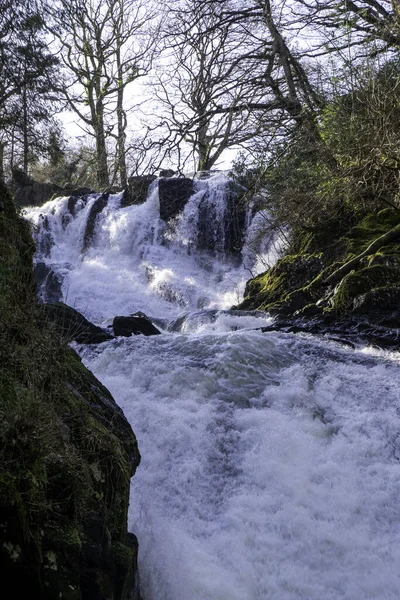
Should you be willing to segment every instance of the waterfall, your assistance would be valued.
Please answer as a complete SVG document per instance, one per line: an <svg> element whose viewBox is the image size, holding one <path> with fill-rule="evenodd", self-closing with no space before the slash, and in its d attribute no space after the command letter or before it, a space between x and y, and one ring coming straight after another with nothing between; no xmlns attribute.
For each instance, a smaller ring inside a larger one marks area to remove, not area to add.
<svg viewBox="0 0 400 600"><path fill-rule="evenodd" d="M260 256L271 257L270 248L260 239L246 237L246 206L238 206L240 197L226 176L219 174L206 179L194 180L192 194L181 211L166 221L160 218L160 203L158 181L151 185L146 202L140 205L121 206L121 195L94 194L78 198L57 198L40 207L25 209L25 216L33 223L37 248L37 261L46 264L60 279L63 299L87 316L100 323L116 313L129 314L139 310L155 317L171 317L179 315L184 310L225 308L239 302L249 275L266 268L260 261ZM251 257L248 248L257 243L260 250Z"/></svg>
<svg viewBox="0 0 400 600"><path fill-rule="evenodd" d="M91 195L80 198L60 198L25 211L35 230L38 266L53 291L95 323L107 325L115 315L127 315L140 310L153 318L163 334L151 337L131 336L89 346L74 344L85 365L109 388L136 432L143 460L132 482L129 525L138 536L141 591L144 600L390 600L400 597L400 440L399 429L400 401L399 353L360 347L353 349L324 338L278 332L262 333L259 327L272 319L266 314L228 310L240 300L246 279L274 263L283 243L282 236L264 230L268 214L241 207L236 215L233 210L240 199L225 176L218 174L186 184L191 196L167 207L157 181L152 184L144 204L128 206L121 195ZM41 290L45 301L51 290Z"/></svg>

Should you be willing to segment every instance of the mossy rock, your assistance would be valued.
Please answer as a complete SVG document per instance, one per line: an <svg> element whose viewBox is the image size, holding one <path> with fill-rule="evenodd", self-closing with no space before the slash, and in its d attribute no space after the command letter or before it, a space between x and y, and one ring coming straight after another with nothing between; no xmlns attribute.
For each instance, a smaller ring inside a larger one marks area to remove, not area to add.
<svg viewBox="0 0 400 600"><path fill-rule="evenodd" d="M320 225L311 231L305 229L294 232L290 253L279 260L275 266L247 283L244 300L236 309L259 309L268 311L272 314L308 316L312 317L322 312L340 316L353 311L372 316L375 320L383 317L377 313L388 311L388 317L391 322L396 322L396 316L391 316L391 311L395 310L397 285L400 281L400 235L389 243L382 241L382 245L358 261L353 272L344 274L339 282L330 283L332 274L366 250L376 240L398 226L400 219L400 211L395 209L385 209L376 213L359 216L356 224L357 214L349 213L347 222L342 216L328 220L324 226ZM297 249L297 254L291 253Z"/></svg>
<svg viewBox="0 0 400 600"><path fill-rule="evenodd" d="M400 223L400 211L393 209L385 209L376 213L370 214L364 217L359 224L353 227L341 238L341 242L346 244L346 255L343 260L348 260L352 257L358 255L362 252L375 240L380 236L386 233ZM381 254L395 254L400 255L400 240L382 247L380 250Z"/></svg>
<svg viewBox="0 0 400 600"><path fill-rule="evenodd" d="M302 255L288 255L279 260L277 264L266 272L254 278L247 283L245 293L244 301L240 304L239 308L245 310L250 310L254 309L263 310L270 310L278 307L287 306L287 310L291 310L290 305L296 306L295 310L308 303L310 299L309 293L300 291L309 280L317 275L323 267L322 259L320 254L306 254ZM299 292L296 297L294 295L295 290ZM305 297L300 301L300 295Z"/></svg>
<svg viewBox="0 0 400 600"><path fill-rule="evenodd" d="M380 295L383 301L385 294L385 290L392 289L394 283L400 285L400 270L382 265L372 265L364 268L358 271L353 271L344 277L341 281L336 290L332 307L340 313L356 309L360 311L361 305L364 313L370 312L366 295L373 290L380 291L380 294L375 294L374 306L369 307L377 310L376 300ZM360 297L364 295L364 299L361 303ZM381 308L386 305L382 301ZM396 284L393 289L398 289Z"/></svg>
<svg viewBox="0 0 400 600"><path fill-rule="evenodd" d="M108 391L84 366L75 352L66 345L68 338L56 332L54 324L44 319L35 297L35 282L32 265L34 248L28 224L19 218L5 188L0 183L0 384L2 391L0 410L0 559L3 569L3 587L12 589L15 597L63 598L69 600L81 600L110 597L121 600L133 597L132 572L126 582L114 581L116 574L124 575L111 551L112 545L125 544L127 533L127 519L130 479L140 460L137 442L128 422ZM104 534L101 541L91 538L94 519ZM95 595L91 593L85 582L95 579L100 582ZM96 562L90 561L86 550L96 546Z"/></svg>

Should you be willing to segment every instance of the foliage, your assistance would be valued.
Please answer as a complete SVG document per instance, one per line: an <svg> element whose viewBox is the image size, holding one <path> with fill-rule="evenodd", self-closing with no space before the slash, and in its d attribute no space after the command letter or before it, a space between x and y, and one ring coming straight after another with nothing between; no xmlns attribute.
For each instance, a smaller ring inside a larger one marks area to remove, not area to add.
<svg viewBox="0 0 400 600"><path fill-rule="evenodd" d="M53 125L54 112L58 108L55 90L58 83L56 69L59 62L58 57L48 50L48 43L44 34L44 18L36 3L29 3L24 0L17 3L5 1L0 17L0 141L5 146L11 172L14 165L21 165L26 171L31 158L46 151L47 130Z"/></svg>

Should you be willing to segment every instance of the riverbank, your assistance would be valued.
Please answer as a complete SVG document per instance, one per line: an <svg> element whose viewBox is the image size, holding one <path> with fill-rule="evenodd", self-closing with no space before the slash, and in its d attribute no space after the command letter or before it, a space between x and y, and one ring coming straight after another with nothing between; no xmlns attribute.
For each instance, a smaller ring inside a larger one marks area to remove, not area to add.
<svg viewBox="0 0 400 600"><path fill-rule="evenodd" d="M271 328L293 331L304 331L363 340L385 347L398 348L400 341L400 210L385 209L378 212L365 215L359 220L354 216L347 222L333 219L313 231L297 231L287 252L272 268L248 281L243 301L233 308L242 310L263 310L275 316L275 323Z"/></svg>

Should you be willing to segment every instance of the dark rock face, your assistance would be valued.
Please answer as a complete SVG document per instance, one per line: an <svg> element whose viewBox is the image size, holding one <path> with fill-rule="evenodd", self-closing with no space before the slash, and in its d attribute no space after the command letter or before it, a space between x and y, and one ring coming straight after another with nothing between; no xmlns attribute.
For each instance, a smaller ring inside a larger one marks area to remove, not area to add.
<svg viewBox="0 0 400 600"><path fill-rule="evenodd" d="M113 330L115 335L128 337L132 335L137 335L142 334L146 336L157 335L161 333L152 323L148 317L142 313L138 313L128 317L122 316L116 316L113 321Z"/></svg>
<svg viewBox="0 0 400 600"><path fill-rule="evenodd" d="M109 197L109 193L105 192L100 196L96 199L91 208L87 219L82 251L85 252L88 248L93 239L96 225L96 221L98 216L103 210L107 206Z"/></svg>
<svg viewBox="0 0 400 600"><path fill-rule="evenodd" d="M86 318L73 308L61 302L42 304L41 309L44 319L55 324L57 329L60 333L66 342L75 341L79 343L90 344L97 344L114 338L106 331L88 321Z"/></svg>
<svg viewBox="0 0 400 600"><path fill-rule="evenodd" d="M61 301L62 298L61 281L58 275L46 264L42 262L37 262L34 268L35 277L39 296L40 296L43 302L55 303Z"/></svg>
<svg viewBox="0 0 400 600"><path fill-rule="evenodd" d="M226 207L222 219L217 213L218 207L212 203L209 193L206 193L199 205L199 217L198 226L197 247L203 249L220 252L226 252L234 254L240 252L242 248L245 229L246 217L246 206L233 186L230 184L230 188L225 192L226 196Z"/></svg>
<svg viewBox="0 0 400 600"><path fill-rule="evenodd" d="M159 185L160 213L160 218L166 221L178 215L183 209L190 197L194 193L193 180L186 178L159 178Z"/></svg>
<svg viewBox="0 0 400 600"><path fill-rule="evenodd" d="M147 197L150 185L157 178L153 175L144 175L142 176L134 176L129 178L128 183L128 190L126 190L124 195L121 201L121 207L125 207L127 206L141 204L145 202Z"/></svg>
<svg viewBox="0 0 400 600"><path fill-rule="evenodd" d="M128 422L108 391L84 366L75 352L67 346L70 327L63 333L48 319L43 318L43 309L36 304L32 257L35 249L27 223L18 217L10 197L0 183L0 199L4 207L0 215L1 262L0 267L0 386L2 393L0 427L0 559L3 589L12 589L15 597L28 598L79 600L139 600L137 566L137 539L127 532L130 479L141 460L137 442Z"/></svg>

